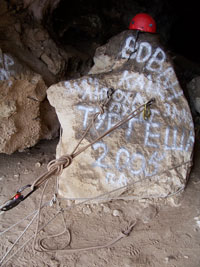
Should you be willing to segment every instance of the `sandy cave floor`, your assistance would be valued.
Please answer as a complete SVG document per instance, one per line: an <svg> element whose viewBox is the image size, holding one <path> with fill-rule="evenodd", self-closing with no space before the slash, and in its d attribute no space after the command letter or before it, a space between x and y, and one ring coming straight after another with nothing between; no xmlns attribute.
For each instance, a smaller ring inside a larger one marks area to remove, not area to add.
<svg viewBox="0 0 200 267"><path fill-rule="evenodd" d="M71 234L71 247L77 247L100 244L107 242L114 238L126 227L129 222L137 218L137 223L130 235L117 243L113 247L90 251L67 254L66 251L46 253L33 252L31 241L11 259L4 266L15 267L20 266L85 267L90 267L94 266L101 267L105 266L114 267L141 267L148 266L163 267L167 266L172 267L200 267L200 167L200 144L196 141L194 157L194 164L186 190L181 194L175 197L165 200L145 202L141 201L126 201L118 200L103 204L80 205L64 213L67 226L70 230ZM0 204L4 201L23 185L33 182L35 178L45 170L48 162L55 157L55 150L58 139L50 141L44 141L37 144L34 148L28 149L24 152L18 152L11 155L0 154ZM1 232L14 223L23 218L38 207L40 196L42 190L40 189L29 198L23 202L16 208L0 215L0 228ZM0 257L2 257L8 249L13 244L17 237L24 229L31 218L27 219L10 231L0 236ZM42 231L40 237L44 237L48 235L59 233L63 231L63 227L61 216L59 216ZM67 232L59 238L48 240L47 244L52 247L63 246L69 242L69 236ZM9 256L28 240L34 232L37 223L34 223L19 243L19 245L14 248ZM43 209L41 219L42 222L46 222L57 210L53 207L48 207ZM55 184L52 179L45 194L44 202L51 199L53 194Z"/></svg>

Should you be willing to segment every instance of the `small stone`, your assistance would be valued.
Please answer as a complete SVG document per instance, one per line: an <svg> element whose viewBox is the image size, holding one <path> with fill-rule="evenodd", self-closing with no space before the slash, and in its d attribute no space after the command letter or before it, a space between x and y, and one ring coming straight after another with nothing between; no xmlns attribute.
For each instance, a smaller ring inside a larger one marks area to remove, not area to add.
<svg viewBox="0 0 200 267"><path fill-rule="evenodd" d="M101 204L103 211L103 212L107 213L111 212L111 210L107 205L103 204Z"/></svg>
<svg viewBox="0 0 200 267"><path fill-rule="evenodd" d="M180 201L181 203L181 199L175 196L173 196L168 199L168 200L170 204L174 207L180 207L181 205Z"/></svg>
<svg viewBox="0 0 200 267"><path fill-rule="evenodd" d="M25 174L29 174L29 170L27 169L25 169L23 173Z"/></svg>
<svg viewBox="0 0 200 267"><path fill-rule="evenodd" d="M0 181L2 181L5 177L6 176L0 176Z"/></svg>
<svg viewBox="0 0 200 267"><path fill-rule="evenodd" d="M195 222L196 220L196 224L200 229L200 216L196 216L198 217L194 217Z"/></svg>
<svg viewBox="0 0 200 267"><path fill-rule="evenodd" d="M119 210L113 210L113 214L112 212L113 216L118 217L121 215L121 211Z"/></svg>
<svg viewBox="0 0 200 267"><path fill-rule="evenodd" d="M177 260L176 259L176 257L172 255L168 255L170 256L165 257L165 262L168 263L171 261Z"/></svg>
<svg viewBox="0 0 200 267"><path fill-rule="evenodd" d="M20 176L20 174L14 174L14 178L19 178Z"/></svg>
<svg viewBox="0 0 200 267"><path fill-rule="evenodd" d="M45 63L47 64L45 65L47 65L49 69L53 69L54 65L54 63L50 57L45 53L44 52L41 56L42 61Z"/></svg>
<svg viewBox="0 0 200 267"><path fill-rule="evenodd" d="M92 213L92 211L88 205L85 205L82 210L82 212L86 215L88 215Z"/></svg>
<svg viewBox="0 0 200 267"><path fill-rule="evenodd" d="M97 209L98 207L99 206L95 203L91 203L90 206L92 209Z"/></svg>
<svg viewBox="0 0 200 267"><path fill-rule="evenodd" d="M167 263L169 262L169 258L167 257L166 256L164 260L166 264Z"/></svg>
<svg viewBox="0 0 200 267"><path fill-rule="evenodd" d="M36 168L40 168L41 167L41 163L39 162L38 161L35 165Z"/></svg>

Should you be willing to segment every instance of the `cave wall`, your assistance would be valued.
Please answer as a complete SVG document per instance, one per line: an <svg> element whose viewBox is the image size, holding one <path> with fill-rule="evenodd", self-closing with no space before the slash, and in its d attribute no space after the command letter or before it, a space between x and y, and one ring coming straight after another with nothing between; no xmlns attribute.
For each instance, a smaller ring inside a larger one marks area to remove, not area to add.
<svg viewBox="0 0 200 267"><path fill-rule="evenodd" d="M131 1L131 0L116 1L112 0L99 0L95 1L89 0L84 0L71 1L70 5L68 1L60 0L2 0L0 4L0 45L3 51L11 52L32 69L42 75L47 84L49 85L63 79L73 78L81 76L87 73L93 63L92 59L95 52L96 48L106 43L108 39L128 28L129 22L134 15L140 12L147 12L155 18L157 25L157 30L163 43L174 53L183 55L190 60L198 63L200 59L200 55L196 38L196 32L198 28L198 12L195 1L185 4L181 4L171 0L166 1L154 0L150 1L144 0Z"/></svg>

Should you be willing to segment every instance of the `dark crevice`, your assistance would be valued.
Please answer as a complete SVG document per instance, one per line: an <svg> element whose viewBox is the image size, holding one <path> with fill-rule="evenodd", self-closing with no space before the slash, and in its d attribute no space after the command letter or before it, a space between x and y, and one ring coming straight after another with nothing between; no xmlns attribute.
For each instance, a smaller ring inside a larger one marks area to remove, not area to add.
<svg viewBox="0 0 200 267"><path fill-rule="evenodd" d="M112 0L101 0L96 1L90 0L85 1L81 0L73 1L69 4L67 1L61 0L56 9L48 17L48 13L44 18L44 25L48 30L53 39L60 45L63 47L70 45L79 51L88 55L88 57L92 57L97 47L103 44L110 38L120 32L127 29L131 18L139 12L146 12L153 16L157 23L157 28L162 40L171 50L192 60L198 62L200 61L199 42L196 37L198 30L199 21L197 5L195 1L185 4L176 3L176 1L164 1L154 0L150 1L144 0L133 1L127 0L116 1Z"/></svg>

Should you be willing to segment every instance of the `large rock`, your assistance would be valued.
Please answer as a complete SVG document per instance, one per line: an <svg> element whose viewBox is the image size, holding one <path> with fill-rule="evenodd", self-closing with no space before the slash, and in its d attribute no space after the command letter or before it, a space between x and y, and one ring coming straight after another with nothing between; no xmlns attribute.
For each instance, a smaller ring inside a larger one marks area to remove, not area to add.
<svg viewBox="0 0 200 267"><path fill-rule="evenodd" d="M118 188L113 195L122 197L131 196L144 198L149 197L163 197L182 189L186 184L192 161L192 155L194 140L194 132L193 123L189 107L181 89L168 55L160 44L156 35L141 32L135 47L135 33L131 31L125 31L111 39L107 44L97 50L94 60L95 64L88 75L79 79L62 82L50 87L46 93L51 104L56 110L63 132L57 148L57 157L71 153L87 127L93 116L99 109L99 103L106 98L109 87L115 90L106 112L97 119L95 124L83 141L83 145L86 145L97 137L97 130L99 135L109 129L136 108L152 98L156 98L156 103L152 106L150 119L144 120L142 113L129 121L121 127L99 141L75 158L70 166L63 171L59 178L59 192L61 196L71 199L90 198Z"/></svg>
<svg viewBox="0 0 200 267"><path fill-rule="evenodd" d="M36 144L40 140L45 138L49 139L56 136L59 126L54 109L50 106L46 98L46 92L47 88L41 76L33 72L26 67L20 64L14 57L9 54L4 54L1 50L0 57L0 153L4 153L11 154L17 150L21 151Z"/></svg>

